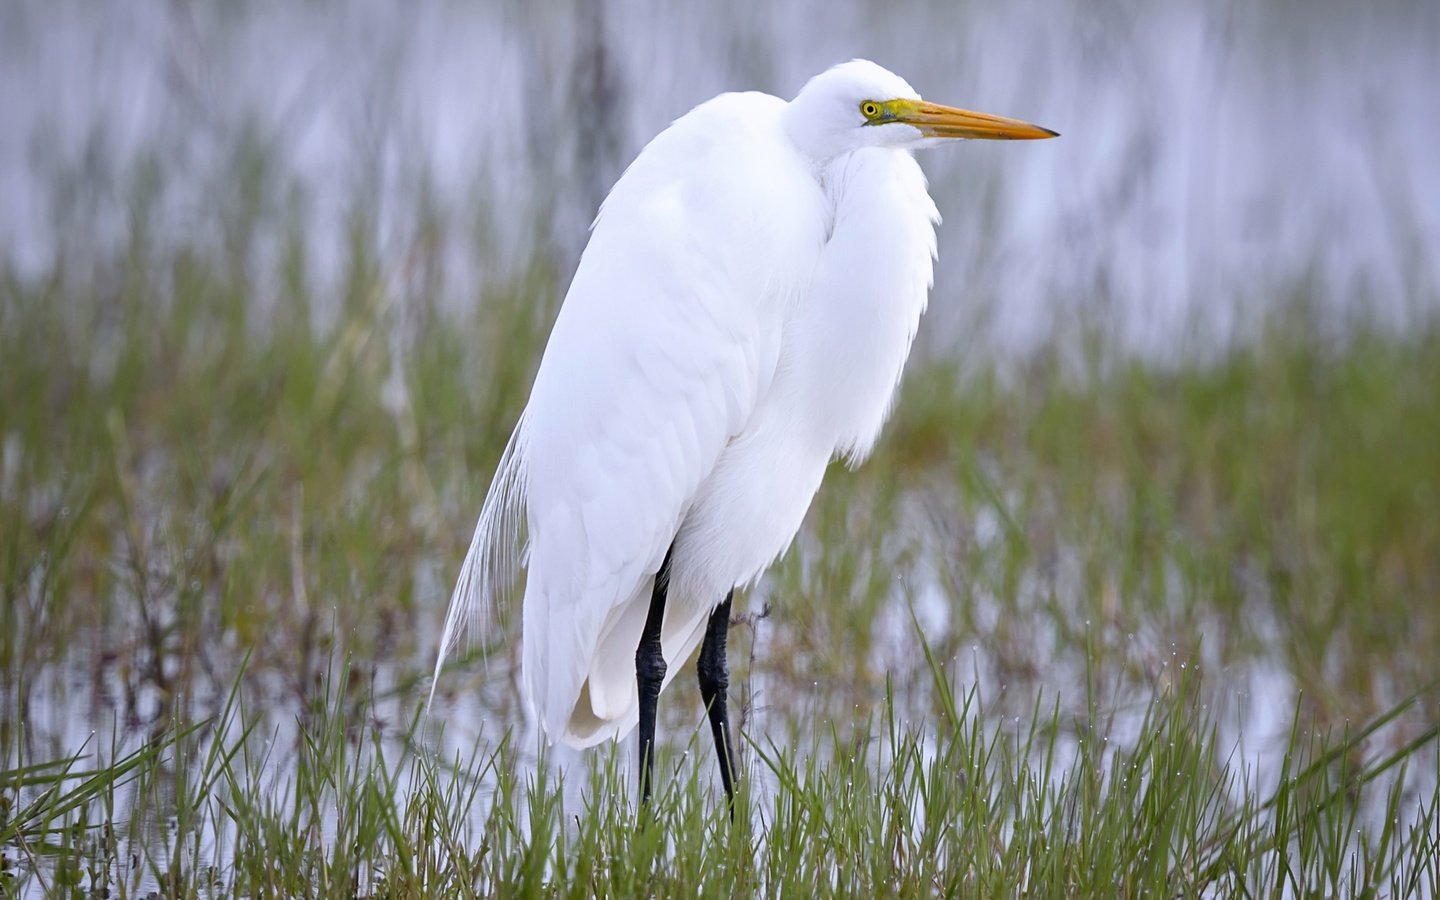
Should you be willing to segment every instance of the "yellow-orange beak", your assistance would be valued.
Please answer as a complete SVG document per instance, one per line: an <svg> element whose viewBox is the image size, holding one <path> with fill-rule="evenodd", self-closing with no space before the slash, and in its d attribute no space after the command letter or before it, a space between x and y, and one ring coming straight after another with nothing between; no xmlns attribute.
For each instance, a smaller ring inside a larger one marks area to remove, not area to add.
<svg viewBox="0 0 1440 900"><path fill-rule="evenodd" d="M1009 140L1045 139L1059 136L1055 131L1018 120L943 105L920 100L896 100L884 105L893 116L890 120L914 126L928 137L974 139Z"/></svg>

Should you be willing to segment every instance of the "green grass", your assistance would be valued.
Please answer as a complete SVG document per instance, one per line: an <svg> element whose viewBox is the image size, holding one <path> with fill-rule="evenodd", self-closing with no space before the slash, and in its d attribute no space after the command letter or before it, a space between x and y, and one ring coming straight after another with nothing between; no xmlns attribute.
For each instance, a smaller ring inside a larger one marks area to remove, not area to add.
<svg viewBox="0 0 1440 900"><path fill-rule="evenodd" d="M1194 715L1194 692L1188 682L1151 700L1132 746L1106 746L1105 734L1062 750L1062 714L1044 705L1017 731L995 728L974 690L957 698L933 656L930 669L941 713L921 728L891 718L856 723L848 735L816 732L796 749L756 742L735 823L692 758L661 757L664 781L652 815L638 819L629 801L628 760L603 751L570 775L586 785L577 805L541 766L528 767L509 736L486 742L471 755L445 760L411 743L403 754L386 753L379 729L357 725L342 701L305 715L279 778L243 705L228 705L215 722L163 737L96 770L79 758L0 771L5 796L22 798L0 821L0 843L8 848L7 886L131 897L145 884L171 896L450 896L839 893L1089 896L1287 895L1433 895L1439 871L1436 798L1406 796L1409 779L1431 784L1440 771L1432 730L1399 753L1358 761L1369 730L1325 740L1291 736L1274 789L1260 789L1251 773L1223 764L1228 751L1208 721ZM1373 823L1361 812L1367 799L1383 804ZM347 697L343 675L325 695Z"/></svg>
<svg viewBox="0 0 1440 900"><path fill-rule="evenodd" d="M1050 348L1019 364L954 366L942 358L915 361L883 445L859 472L833 470L795 548L743 605L731 643L747 773L737 823L723 814L695 686L679 678L662 703L661 792L652 824L636 823L629 749L595 751L563 769L544 757L521 724L513 650L478 647L451 664L437 689L438 724L420 718L443 605L491 470L520 407L564 277L542 257L513 283L492 284L458 317L429 306L427 284L355 238L346 279L321 298L304 275L306 247L296 238L266 277L194 249L163 253L140 245L89 277L58 264L48 279L0 278L0 895L143 896L792 893L1119 896L1438 895L1440 858L1435 648L1440 634L1440 322L1421 320L1403 334L1352 321L1334 337L1315 301L1280 304L1247 343L1210 358L1143 363L1096 346ZM252 308L260 281L275 292L263 316Z"/></svg>

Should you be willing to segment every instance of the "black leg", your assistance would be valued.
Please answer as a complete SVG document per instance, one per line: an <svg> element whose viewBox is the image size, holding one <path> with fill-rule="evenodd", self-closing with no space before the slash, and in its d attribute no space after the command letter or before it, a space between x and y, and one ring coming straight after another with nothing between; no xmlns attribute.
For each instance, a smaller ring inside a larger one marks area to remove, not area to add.
<svg viewBox="0 0 1440 900"><path fill-rule="evenodd" d="M720 768L722 783L726 793L732 819L734 814L735 757L728 724L727 694L728 684L727 639L733 595L733 589L710 615L697 666L699 684L711 727Z"/></svg>
<svg viewBox="0 0 1440 900"><path fill-rule="evenodd" d="M648 807L651 798L656 712L660 691L667 669L661 646L661 630L670 574L672 544L656 577L646 621L636 653L636 673L639 698L639 744L640 764L639 787L641 806Z"/></svg>

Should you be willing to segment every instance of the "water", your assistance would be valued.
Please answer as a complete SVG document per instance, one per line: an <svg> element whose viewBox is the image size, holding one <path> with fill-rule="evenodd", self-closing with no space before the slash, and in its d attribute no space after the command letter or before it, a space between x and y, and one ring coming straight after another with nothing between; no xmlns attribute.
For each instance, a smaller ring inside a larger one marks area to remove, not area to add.
<svg viewBox="0 0 1440 900"><path fill-rule="evenodd" d="M1061 130L1062 139L1031 146L977 144L926 153L922 161L943 214L937 287L919 353L1014 358L1092 315L1125 347L1160 358L1248 339L1259 317L1302 283L1339 314L1365 313L1397 328L1435 307L1440 291L1440 168L1434 161L1440 135L1440 4L1058 2L833 4L802 0L699 9L670 3L188 4L15 0L0 11L0 257L25 277L38 277L60 258L105 280L108 260L142 226L154 247L193 242L265 274L290 227L305 231L319 297L339 279L357 209L385 255L402 259L429 216L443 223L443 307L472 303L476 283L508 277L538 252L571 263L605 189L648 138L690 107L724 89L761 89L788 96L825 65L861 55L890 66L930 98L1031 120ZM958 689L977 685L1000 722L1029 714L1038 689L1059 691L1068 721L1084 718L1086 606L1047 608L1048 595L1080 596L1073 549L1062 545L1024 570L1026 607L1016 611L979 583L961 623L943 564L946 534L931 527L921 489L895 540L923 545L911 569L886 574L852 680L818 682L826 663L796 636L806 621L796 609L758 625L753 642L734 639L753 729L792 744L821 724L873 715L891 675L903 714L922 721L932 702L909 609L926 635L955 639L946 658ZM1182 646L1163 611L1125 638L1103 704L1115 714L1111 740L1132 735L1145 692L1198 665L1210 678L1207 697L1238 757L1273 771L1299 687L1278 653L1221 653L1227 624L1216 620ZM165 715L167 696L124 698L127 681L82 645L37 673L26 717L27 756L51 759L84 747L136 747ZM382 701L382 752L397 754L419 696L412 675L428 670L449 572L437 557L415 574L434 616L419 616L412 641L369 673ZM441 693L436 712L447 723L436 749L449 757L518 722L522 749L541 743L506 684L513 661L497 660L484 688ZM292 747L303 701L293 673L259 673L250 685L265 704L277 747ZM788 602L816 575L796 564L752 593L749 612ZM679 743L693 734L700 707L679 688L662 704L662 729ZM977 554L1001 547L1004 527L984 509L968 525ZM192 689L197 717L224 703L224 680ZM254 298L260 318L276 301L262 279ZM817 537L806 533L804 560L822 560ZM219 673L238 668L238 653L209 661ZM1004 628L1018 613L1032 630L1018 637ZM583 757L559 752L551 761L573 767Z"/></svg>

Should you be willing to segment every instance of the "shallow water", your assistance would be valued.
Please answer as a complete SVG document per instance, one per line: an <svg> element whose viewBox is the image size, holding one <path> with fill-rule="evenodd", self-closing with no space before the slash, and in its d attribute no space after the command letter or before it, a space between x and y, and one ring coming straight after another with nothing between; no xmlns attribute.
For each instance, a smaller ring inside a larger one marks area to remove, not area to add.
<svg viewBox="0 0 1440 900"><path fill-rule="evenodd" d="M140 218L153 248L194 240L256 272L255 317L263 322L281 296L265 283L288 227L306 233L320 319L334 318L355 207L374 206L373 237L387 258L403 258L428 215L443 222L439 304L454 311L473 301L476 284L506 278L541 253L571 264L604 189L649 136L716 91L752 87L791 96L809 75L836 61L866 55L900 72L928 97L1045 123L1065 136L1040 146L967 145L923 157L943 214L936 293L920 340L922 357L1010 359L1095 316L1113 344L1162 359L1254 338L1256 321L1301 283L1330 309L1399 325L1434 310L1440 281L1440 174L1432 149L1440 144L1440 6L1419 0L1351 8L1343 4L905 3L850 9L804 0L703 12L665 3L547 4L438 2L404 10L384 3L215 5L17 1L0 11L0 254L24 277L69 264L104 282ZM1145 617L1093 602L1081 547L1047 534L1044 516L1026 526L1038 549L1007 573L1005 506L1021 491L997 490L998 504L968 506L918 484L875 546L843 547L846 512L816 512L788 560L744 599L746 614L773 613L732 635L738 703L746 732L803 750L814 733L877 717L889 686L908 721L926 722L936 703L915 622L961 692L974 688L995 728L1023 729L1037 702L1059 699L1066 740L1131 741L1148 697L1200 669L1202 707L1262 784L1277 768L1298 702L1315 728L1343 727L1346 707L1381 710L1416 687L1397 661L1350 651L1375 673L1363 683L1331 678L1338 702L1305 694L1324 678L1299 670L1263 579L1236 560L1232 579L1253 584L1244 617L1194 606L1180 555L1161 571ZM24 731L5 751L32 759L132 750L168 722L177 695L195 720L222 709L244 651L148 658L161 677L135 677L145 651L117 652L108 642L169 620L130 621L99 613L5 701ZM414 565L415 615L396 619L393 647L360 665L355 715L381 735L378 752L399 757L424 692L455 560L438 551ZM542 741L515 694L514 654L452 667L423 734L441 758L462 757L510 727L532 766ZM253 667L243 686L271 755L263 775L283 786L324 659L299 672ZM662 737L694 766L713 766L695 688L684 679L662 701ZM1395 746L1440 714L1432 705L1399 720L1375 742ZM256 218L253 244L231 245L236 210ZM575 769L588 757L556 749L548 764ZM323 596L310 620L327 627ZM1323 676L1346 663L1314 661Z"/></svg>

